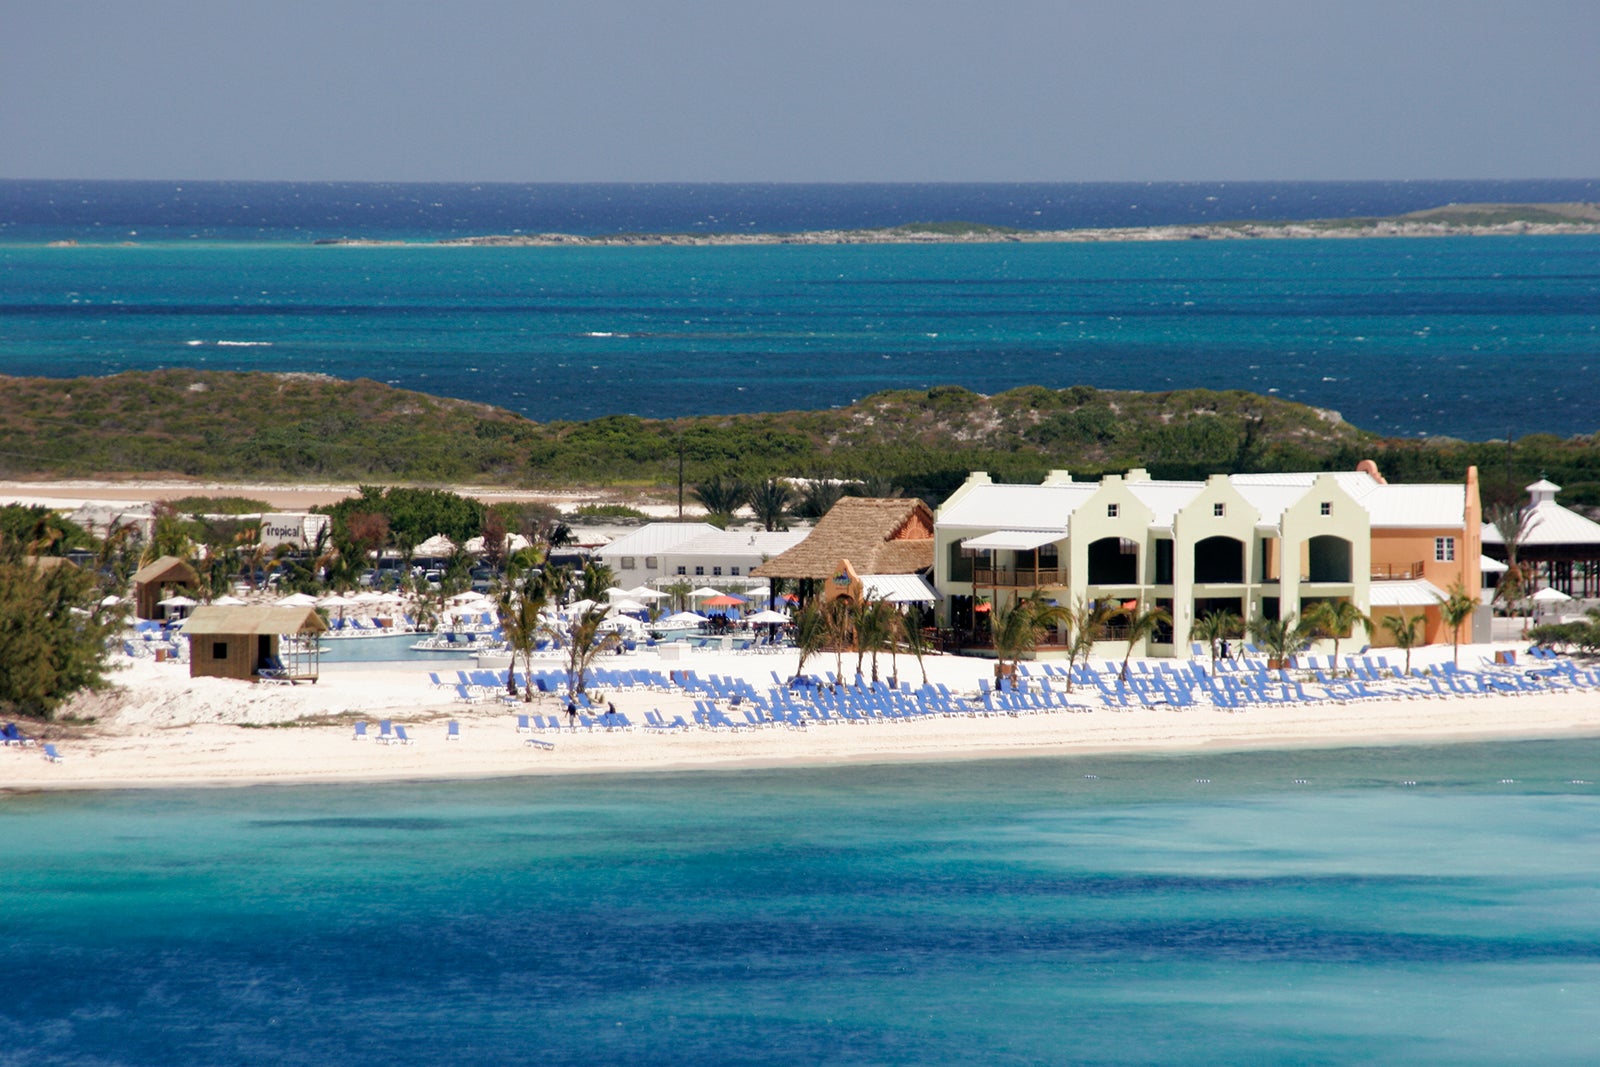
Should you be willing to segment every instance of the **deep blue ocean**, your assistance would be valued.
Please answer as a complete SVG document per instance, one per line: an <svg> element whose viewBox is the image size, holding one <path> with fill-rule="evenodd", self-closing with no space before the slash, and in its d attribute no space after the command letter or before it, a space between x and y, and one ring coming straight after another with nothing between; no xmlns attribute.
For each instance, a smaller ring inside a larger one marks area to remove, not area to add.
<svg viewBox="0 0 1600 1067"><path fill-rule="evenodd" d="M1593 1064L1600 1056L1600 741L1072 759L443 784L0 796L0 1065L327 1065L389 1067L430 1064L1101 1064Z"/></svg>
<svg viewBox="0 0 1600 1067"><path fill-rule="evenodd" d="M322 372L498 404L540 420L742 412L838 406L883 389L959 384L988 394L1024 384L1159 389L1197 386L1255 390L1338 411L1359 427L1392 434L1487 438L1600 431L1600 237L1529 237L1022 245L543 248L323 247L311 242L336 236L421 241L464 234L790 231L957 219L1033 228L1385 215L1455 202L1600 200L1600 181L1026 185L398 185L0 181L0 373L68 376L173 366Z"/></svg>

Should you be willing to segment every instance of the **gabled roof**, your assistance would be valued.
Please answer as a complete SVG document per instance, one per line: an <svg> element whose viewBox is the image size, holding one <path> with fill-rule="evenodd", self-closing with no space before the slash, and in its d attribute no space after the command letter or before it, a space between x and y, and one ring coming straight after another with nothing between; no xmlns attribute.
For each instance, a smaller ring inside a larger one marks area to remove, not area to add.
<svg viewBox="0 0 1600 1067"><path fill-rule="evenodd" d="M313 608L303 608L268 606L235 606L231 607L203 606L195 609L183 627L184 636L223 635L286 634L325 631L328 625Z"/></svg>
<svg viewBox="0 0 1600 1067"><path fill-rule="evenodd" d="M1547 500L1527 509L1531 516L1518 544L1531 547L1537 546L1600 545L1600 525L1561 505ZM1504 544L1504 540L1495 526L1485 522L1482 533L1484 544Z"/></svg>
<svg viewBox="0 0 1600 1067"><path fill-rule="evenodd" d="M749 530L722 530L712 527L709 531L662 551L673 556L700 556L720 558L734 556L775 556L801 542L810 532L806 529L781 531Z"/></svg>
<svg viewBox="0 0 1600 1067"><path fill-rule="evenodd" d="M1064 536L1072 512L1099 489L1098 483L1081 482L1034 485L1018 484L974 484L954 503L940 508L938 519L940 527L994 528L997 524L1013 530L1057 530Z"/></svg>
<svg viewBox="0 0 1600 1067"><path fill-rule="evenodd" d="M664 522L653 522L618 538L596 551L595 555L604 557L658 555L703 535L723 533L717 527L705 522L680 523Z"/></svg>
<svg viewBox="0 0 1600 1067"><path fill-rule="evenodd" d="M918 499L847 497L836 503L801 542L751 571L752 576L810 579L829 579L842 558L850 561L857 572L882 575L917 573L933 566L933 512ZM899 536L910 528L917 531L917 536L905 538Z"/></svg>
<svg viewBox="0 0 1600 1067"><path fill-rule="evenodd" d="M134 573L132 581L137 584L162 583L199 585L199 577L193 567L179 557L163 556L142 567Z"/></svg>

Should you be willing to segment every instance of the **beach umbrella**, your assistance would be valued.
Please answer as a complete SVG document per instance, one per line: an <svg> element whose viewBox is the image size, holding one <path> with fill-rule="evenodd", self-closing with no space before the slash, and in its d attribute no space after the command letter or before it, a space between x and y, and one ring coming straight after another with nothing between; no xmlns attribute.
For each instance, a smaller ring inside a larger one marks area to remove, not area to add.
<svg viewBox="0 0 1600 1067"><path fill-rule="evenodd" d="M211 602L213 606L241 606L246 604L245 600L229 595L225 595L215 599Z"/></svg>
<svg viewBox="0 0 1600 1067"><path fill-rule="evenodd" d="M747 617L745 621L752 624L761 625L769 624L776 625L782 625L790 622L789 617L784 613L768 609L761 611Z"/></svg>
<svg viewBox="0 0 1600 1067"><path fill-rule="evenodd" d="M440 558L452 555L455 549L455 544L449 538L442 534L437 534L417 545L413 552L414 556L426 558Z"/></svg>
<svg viewBox="0 0 1600 1067"><path fill-rule="evenodd" d="M278 602L279 606L303 607L308 606L314 606L328 608L342 608L347 606L347 602L337 594L329 594L319 598L313 598L305 594L298 593L291 596L283 598Z"/></svg>
<svg viewBox="0 0 1600 1067"><path fill-rule="evenodd" d="M447 598L448 603L456 604L486 599L485 595L480 592L474 590L470 590L461 593L455 594Z"/></svg>
<svg viewBox="0 0 1600 1067"><path fill-rule="evenodd" d="M565 607L564 612L569 615L581 614L596 606L596 601L586 598L573 602Z"/></svg>
<svg viewBox="0 0 1600 1067"><path fill-rule="evenodd" d="M1572 600L1571 596L1551 587L1541 589L1532 595L1530 599L1543 604L1552 604L1568 602Z"/></svg>
<svg viewBox="0 0 1600 1067"><path fill-rule="evenodd" d="M108 595L100 601L100 606L105 607L113 606L121 602L121 598L114 595Z"/></svg>
<svg viewBox="0 0 1600 1067"><path fill-rule="evenodd" d="M672 614L658 620L656 625L671 628L677 628L685 626L697 626L709 621L706 617L693 612L684 611Z"/></svg>
<svg viewBox="0 0 1600 1067"><path fill-rule="evenodd" d="M629 596L629 591L617 586L605 588L604 593L608 600L614 601L620 598L625 598Z"/></svg>
<svg viewBox="0 0 1600 1067"><path fill-rule="evenodd" d="M693 590L689 595L691 598L698 599L723 595L720 590L709 587L701 587Z"/></svg>
<svg viewBox="0 0 1600 1067"><path fill-rule="evenodd" d="M747 602L739 597L727 594L720 594L717 596L708 598L703 601L702 607L711 608L723 608L738 607Z"/></svg>
<svg viewBox="0 0 1600 1067"><path fill-rule="evenodd" d="M657 591L643 585L627 591L628 596L634 600L649 601L670 599L670 594Z"/></svg>
<svg viewBox="0 0 1600 1067"><path fill-rule="evenodd" d="M197 606L198 601L183 595L178 594L156 602L158 607L190 607Z"/></svg>
<svg viewBox="0 0 1600 1067"><path fill-rule="evenodd" d="M633 600L624 598L614 601L611 606L611 611L619 613L638 612L647 610L645 605Z"/></svg>

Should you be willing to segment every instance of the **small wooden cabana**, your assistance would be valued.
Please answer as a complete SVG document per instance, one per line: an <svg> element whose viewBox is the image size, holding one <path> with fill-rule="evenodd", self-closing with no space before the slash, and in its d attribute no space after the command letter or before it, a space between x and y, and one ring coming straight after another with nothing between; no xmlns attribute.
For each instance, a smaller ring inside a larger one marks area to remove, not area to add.
<svg viewBox="0 0 1600 1067"><path fill-rule="evenodd" d="M168 589L199 590L201 582L197 572L185 561L176 557L164 556L140 568L132 577L136 619L157 620L163 618L158 602L166 598Z"/></svg>
<svg viewBox="0 0 1600 1067"><path fill-rule="evenodd" d="M320 663L318 636L329 627L313 608L261 606L220 607L197 607L184 626L184 636L190 640L190 677L219 677L262 681L317 682Z"/></svg>

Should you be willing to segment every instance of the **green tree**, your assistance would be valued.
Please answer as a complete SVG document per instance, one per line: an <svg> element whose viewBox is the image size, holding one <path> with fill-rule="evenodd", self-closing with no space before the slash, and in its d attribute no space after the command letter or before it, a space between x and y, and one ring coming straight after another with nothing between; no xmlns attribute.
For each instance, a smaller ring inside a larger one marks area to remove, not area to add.
<svg viewBox="0 0 1600 1067"><path fill-rule="evenodd" d="M532 681L531 658L540 637L551 634L552 630L543 616L549 607L555 593L553 571L549 568L528 572L518 581L508 582L502 591L498 603L500 622L515 663L519 657L522 661L525 681L524 702L532 702L534 690ZM514 671L508 672L507 687L510 693L516 693Z"/></svg>
<svg viewBox="0 0 1600 1067"><path fill-rule="evenodd" d="M1001 675L1014 674L1022 656L1033 653L1043 636L1064 621L1065 613L1057 606L1048 604L1037 596L1032 596L1005 607L996 606L991 612L992 639Z"/></svg>
<svg viewBox="0 0 1600 1067"><path fill-rule="evenodd" d="M1315 632L1315 627L1292 614L1282 619L1272 619L1260 614L1247 625L1247 633L1262 649L1272 661L1285 664L1308 647Z"/></svg>
<svg viewBox="0 0 1600 1067"><path fill-rule="evenodd" d="M1118 610L1109 603L1098 602L1092 605L1080 597L1076 604L1066 610L1065 620L1069 630L1067 642L1068 658L1068 669L1067 691L1071 693L1073 685L1073 668L1080 659L1086 662L1096 643L1103 640L1110 622Z"/></svg>
<svg viewBox="0 0 1600 1067"><path fill-rule="evenodd" d="M569 646L568 650L569 699L575 699L577 694L585 693L588 673L596 657L605 651L616 648L621 642L621 636L615 632L601 634L599 627L605 621L608 608L603 604L594 604L568 621Z"/></svg>
<svg viewBox="0 0 1600 1067"><path fill-rule="evenodd" d="M1123 609L1122 614L1126 620L1126 638L1128 647L1123 662L1121 676L1126 681L1129 676L1129 665L1133 651L1138 643L1156 633L1160 627L1171 623L1171 615L1166 609L1158 607L1145 608L1141 604L1133 609Z"/></svg>
<svg viewBox="0 0 1600 1067"><path fill-rule="evenodd" d="M772 531L782 528L789 517L795 494L788 484L776 478L769 478L754 484L747 492L746 501L765 530Z"/></svg>
<svg viewBox="0 0 1600 1067"><path fill-rule="evenodd" d="M1244 627L1243 619L1237 614L1223 610L1209 612L1197 620L1191 631L1192 637L1207 644L1213 665L1219 657L1219 646L1222 641L1239 637L1243 633Z"/></svg>
<svg viewBox="0 0 1600 1067"><path fill-rule="evenodd" d="M691 491L708 513L708 520L715 525L724 527L731 523L734 513L748 501L749 488L737 480L724 481L718 474L705 482L694 485Z"/></svg>
<svg viewBox="0 0 1600 1067"><path fill-rule="evenodd" d="M1521 600L1527 595L1532 577L1519 561L1521 547L1533 529L1540 524L1541 518L1529 507L1500 504L1486 508L1485 518L1501 537L1507 554L1507 570L1496 587L1495 598L1505 604L1509 612L1516 613Z"/></svg>
<svg viewBox="0 0 1600 1067"><path fill-rule="evenodd" d="M894 649L895 627L894 618L897 614L892 604L882 599L865 599L854 606L854 632L858 659L856 673L860 676L863 657L871 655L871 679L875 684L879 679L878 656L881 652ZM897 678L897 668L894 673Z"/></svg>
<svg viewBox="0 0 1600 1067"><path fill-rule="evenodd" d="M842 481L827 475L815 475L803 482L799 491L799 498L794 508L797 515L814 520L823 516L845 495L846 485Z"/></svg>
<svg viewBox="0 0 1600 1067"><path fill-rule="evenodd" d="M40 565L23 552L26 546L7 540L0 542L0 708L18 714L50 719L63 701L81 689L99 689L106 683L107 643L123 624L123 612L99 607L100 591L93 575L69 564Z"/></svg>
<svg viewBox="0 0 1600 1067"><path fill-rule="evenodd" d="M1470 619L1480 602L1479 597L1469 594L1462 581L1458 579L1449 588L1447 598L1440 602L1441 615L1446 625L1451 629L1454 648L1454 664L1459 667L1460 632L1463 625Z"/></svg>
<svg viewBox="0 0 1600 1067"><path fill-rule="evenodd" d="M1372 620L1348 599L1318 601L1306 615L1306 621L1316 632L1331 638L1333 643L1334 676L1338 675L1339 649L1340 641L1352 634L1355 625L1359 624L1369 632L1372 628Z"/></svg>
<svg viewBox="0 0 1600 1067"><path fill-rule="evenodd" d="M608 599L605 591L615 585L615 575L609 566L596 560L591 560L584 565L580 578L582 598L602 602Z"/></svg>
<svg viewBox="0 0 1600 1067"><path fill-rule="evenodd" d="M906 648L915 658L918 665L924 688L929 684L924 657L931 651L927 632L923 627L919 612L914 608L904 613L895 612L897 638L904 642Z"/></svg>
<svg viewBox="0 0 1600 1067"><path fill-rule="evenodd" d="M1395 646L1405 652L1405 673L1408 678L1411 673L1411 650L1421 643L1424 619L1422 615L1407 616L1401 615L1385 615L1382 620L1382 625L1392 636Z"/></svg>
<svg viewBox="0 0 1600 1067"><path fill-rule="evenodd" d="M799 656L793 680L797 680L804 676L804 668L808 659L824 650L828 644L830 633L829 621L820 600L814 599L801 608L795 616L795 646Z"/></svg>

